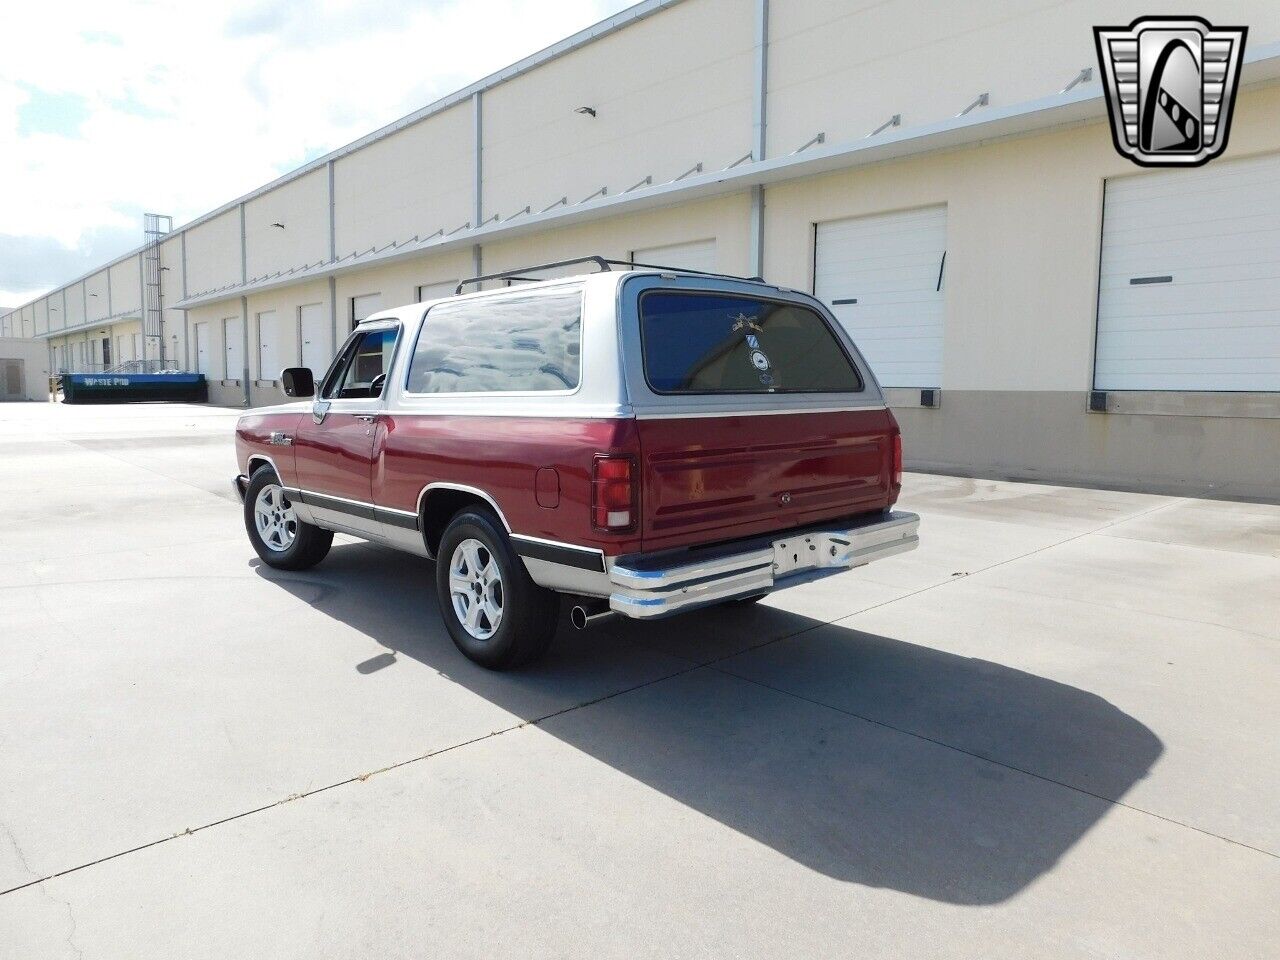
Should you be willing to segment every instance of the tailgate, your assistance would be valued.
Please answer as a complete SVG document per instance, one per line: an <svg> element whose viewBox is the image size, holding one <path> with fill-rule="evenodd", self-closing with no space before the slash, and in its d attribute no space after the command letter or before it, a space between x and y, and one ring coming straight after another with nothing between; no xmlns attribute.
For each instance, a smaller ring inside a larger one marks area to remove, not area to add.
<svg viewBox="0 0 1280 960"><path fill-rule="evenodd" d="M892 437L897 429L892 416L882 408L863 411L642 419L638 424L642 465L641 533L645 552L698 543L710 543L800 526L890 506L897 492L892 489Z"/></svg>

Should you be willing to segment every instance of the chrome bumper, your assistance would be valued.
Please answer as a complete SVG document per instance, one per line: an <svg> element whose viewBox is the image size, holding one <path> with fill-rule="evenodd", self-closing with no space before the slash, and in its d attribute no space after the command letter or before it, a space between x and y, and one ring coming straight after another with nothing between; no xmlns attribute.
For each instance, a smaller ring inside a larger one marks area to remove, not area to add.
<svg viewBox="0 0 1280 960"><path fill-rule="evenodd" d="M609 606L615 613L636 619L658 618L739 597L749 597L818 579L914 549L918 544L919 516L905 512L889 512L858 523L802 529L777 539L761 538L696 552L620 558L610 564L607 576L616 589L609 595Z"/></svg>

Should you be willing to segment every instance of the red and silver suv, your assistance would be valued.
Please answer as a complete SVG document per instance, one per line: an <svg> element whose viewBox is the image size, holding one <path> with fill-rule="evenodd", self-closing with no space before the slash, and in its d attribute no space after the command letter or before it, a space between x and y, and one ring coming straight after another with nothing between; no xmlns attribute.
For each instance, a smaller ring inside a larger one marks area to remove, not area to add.
<svg viewBox="0 0 1280 960"><path fill-rule="evenodd" d="M919 517L891 509L901 491L900 432L864 359L825 307L809 295L759 282L664 268L614 268L595 258L597 273L478 292L382 312L359 324L317 386L306 368L282 373L286 394L313 400L247 413L237 424L238 488L250 540L263 562L286 570L312 567L327 555L335 530L434 559L440 615L461 652L487 667L508 669L544 653L557 627L561 594L573 599L570 620L579 627L601 616L661 617L718 603L754 601L770 592L915 548Z"/></svg>

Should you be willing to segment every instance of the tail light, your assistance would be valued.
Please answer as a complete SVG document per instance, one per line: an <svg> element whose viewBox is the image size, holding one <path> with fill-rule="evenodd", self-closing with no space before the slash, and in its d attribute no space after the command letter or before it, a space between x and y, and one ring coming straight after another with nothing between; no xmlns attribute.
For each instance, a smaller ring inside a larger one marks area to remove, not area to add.
<svg viewBox="0 0 1280 960"><path fill-rule="evenodd" d="M612 532L628 531L634 527L637 513L635 499L636 486L633 481L633 462L631 457L599 455L593 461L592 488L592 524L598 530Z"/></svg>
<svg viewBox="0 0 1280 960"><path fill-rule="evenodd" d="M900 432L895 432L892 438L892 485L899 488L902 484L903 474L903 457L902 438Z"/></svg>

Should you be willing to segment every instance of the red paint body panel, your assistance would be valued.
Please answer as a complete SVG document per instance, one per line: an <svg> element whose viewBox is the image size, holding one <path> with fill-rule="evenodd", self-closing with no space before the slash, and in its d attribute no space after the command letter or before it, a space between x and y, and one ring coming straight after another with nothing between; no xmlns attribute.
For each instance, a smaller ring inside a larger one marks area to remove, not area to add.
<svg viewBox="0 0 1280 960"><path fill-rule="evenodd" d="M302 489L366 503L370 502L376 427L374 423L363 421L348 413L331 412L319 425L309 416L300 419L293 445L297 483Z"/></svg>
<svg viewBox="0 0 1280 960"><path fill-rule="evenodd" d="M593 457L598 453L638 454L637 423L631 419L581 419L407 415L388 414L383 417L375 459L373 494L376 504L416 511L419 494L426 485L438 481L483 489L495 500L515 533L603 549L608 554L635 552L642 548L638 534L609 535L593 530L590 523L590 479ZM536 473L542 467L554 467L559 477L559 498L557 508L540 507L536 495Z"/></svg>
<svg viewBox="0 0 1280 960"><path fill-rule="evenodd" d="M892 482L892 439L899 429L888 410L836 412L643 420L639 424L642 458L642 537L645 551L721 541L825 521L889 507L899 495Z"/></svg>
<svg viewBox="0 0 1280 960"><path fill-rule="evenodd" d="M256 455L268 457L275 464L284 486L297 487L293 447L269 444L270 435L275 431L291 436L295 434L300 420L308 414L290 413L258 414L249 413L242 417L237 425L236 438L236 449L237 463L242 473L248 476L251 472L248 467L249 457Z"/></svg>
<svg viewBox="0 0 1280 960"><path fill-rule="evenodd" d="M735 539L889 508L900 493L892 478L892 439L899 429L890 411L881 410L633 420L458 416L382 413L372 426L345 414L339 424L332 413L320 431L308 414L272 414L244 417L237 432L237 454L242 471L253 454L272 457L288 486L414 512L424 486L437 482L478 488L495 500L515 533L601 549L610 556ZM633 456L639 464L640 516L636 530L619 534L602 533L591 526L591 475L593 458L600 453ZM558 481L558 506L538 505L538 471L553 468ZM268 444L273 430L296 437L293 447Z"/></svg>

